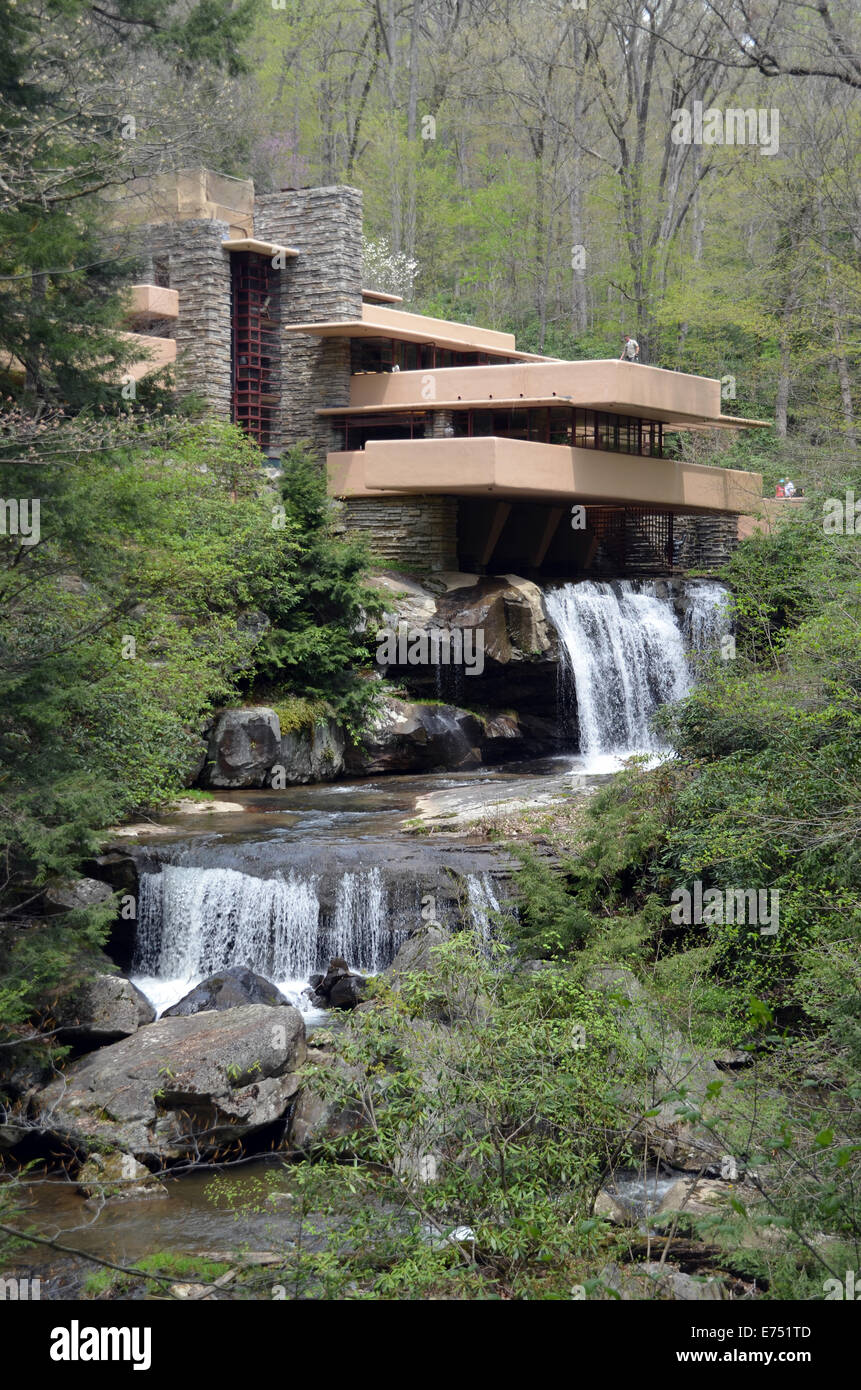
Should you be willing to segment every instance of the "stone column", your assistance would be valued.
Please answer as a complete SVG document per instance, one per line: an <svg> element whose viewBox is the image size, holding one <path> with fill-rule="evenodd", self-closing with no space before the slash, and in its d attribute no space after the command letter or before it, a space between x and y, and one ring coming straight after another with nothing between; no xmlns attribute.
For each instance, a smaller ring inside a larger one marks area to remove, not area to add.
<svg viewBox="0 0 861 1390"><path fill-rule="evenodd" d="M142 259L151 266L155 260L168 262L170 287L179 293L178 318L168 331L177 343L177 384L181 392L198 394L216 415L229 421L231 417L232 376L231 371L231 298L230 257L221 244L231 235L228 223L207 218L143 225L133 233L140 246Z"/></svg>
<svg viewBox="0 0 861 1390"><path fill-rule="evenodd" d="M362 200L360 191L345 185L260 195L255 206L255 236L298 249L299 256L289 259L281 275L280 314L282 324L362 319ZM307 439L324 463L326 454L337 447L337 437L329 419L316 416L316 409L349 404L350 370L350 340L346 337L321 338L283 332L280 368L281 403L273 421L272 448L283 449Z"/></svg>
<svg viewBox="0 0 861 1390"><path fill-rule="evenodd" d="M450 410L438 410L431 413L431 422L430 437L439 439L449 437L453 434L454 430L453 422L454 418L454 412Z"/></svg>

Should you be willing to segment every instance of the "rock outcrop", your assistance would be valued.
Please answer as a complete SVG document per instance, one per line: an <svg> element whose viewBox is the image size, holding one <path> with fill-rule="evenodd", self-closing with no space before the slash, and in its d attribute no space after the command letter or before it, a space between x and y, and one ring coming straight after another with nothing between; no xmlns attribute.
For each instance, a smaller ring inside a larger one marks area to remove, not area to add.
<svg viewBox="0 0 861 1390"><path fill-rule="evenodd" d="M309 1038L308 1062L319 1069L325 1084L322 1091L307 1079L292 1108L289 1140L290 1146L301 1152L308 1153L323 1145L342 1139L367 1125L361 1097L361 1071L338 1056L332 1045L331 1036L321 1031Z"/></svg>
<svg viewBox="0 0 861 1390"><path fill-rule="evenodd" d="M45 889L45 901L52 906L68 910L84 909L107 901L112 896L112 890L106 883L94 878L83 878L56 880Z"/></svg>
<svg viewBox="0 0 861 1390"><path fill-rule="evenodd" d="M343 772L346 741L343 729L332 719L325 719L310 726L282 733L278 763L270 772L270 782L277 786L281 780L286 785L332 780Z"/></svg>
<svg viewBox="0 0 861 1390"><path fill-rule="evenodd" d="M222 711L217 717L210 733L206 763L200 776L203 785L222 788L239 788L262 787L266 782L270 768L279 760L281 733L278 716L274 709L261 706Z"/></svg>
<svg viewBox="0 0 861 1390"><path fill-rule="evenodd" d="M163 1019L143 1027L132 1036L73 1062L59 1079L37 1093L32 1103L39 1130L81 1153L116 1148L147 1164L210 1153L282 1118L300 1083L296 1074L305 1056L304 1021L296 1008L254 1005Z"/></svg>
<svg viewBox="0 0 861 1390"><path fill-rule="evenodd" d="M515 575L487 576L446 571L420 584L410 577L388 571L372 577L373 584L382 591L387 612L382 623L395 632L403 625L406 633L442 631L463 633L464 648L472 655L480 650L482 661L458 666L439 664L414 664L408 658L383 668L387 677L406 686L415 699L441 697L455 706L480 706L492 724L507 715L513 723L483 730L483 761L493 761L495 757L532 756L555 750L559 745L556 711L558 637L546 614L542 592L535 583Z"/></svg>
<svg viewBox="0 0 861 1390"><path fill-rule="evenodd" d="M384 697L360 748L352 749L347 753L347 766L355 775L400 772L420 772L446 768L470 768L481 764L482 725L476 717L453 706L416 703Z"/></svg>

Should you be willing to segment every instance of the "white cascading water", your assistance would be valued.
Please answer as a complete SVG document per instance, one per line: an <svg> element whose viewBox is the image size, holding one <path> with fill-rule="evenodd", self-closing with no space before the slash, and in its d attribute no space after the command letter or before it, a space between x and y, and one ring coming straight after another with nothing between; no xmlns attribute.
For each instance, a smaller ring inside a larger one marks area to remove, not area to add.
<svg viewBox="0 0 861 1390"><path fill-rule="evenodd" d="M684 698L692 687L692 670L687 650L700 650L715 643L727 624L724 588L709 582L692 582L684 593L689 602L683 631L670 598L659 596L655 581L622 580L613 582L587 581L563 585L544 594L548 615L560 637L563 679L572 684L576 700L581 755L593 760L608 756L614 760L638 753L659 754L667 750L652 726L652 716L659 705Z"/></svg>
<svg viewBox="0 0 861 1390"><path fill-rule="evenodd" d="M159 1010L170 1006L204 978L226 967L243 965L270 980L303 1007L302 991L312 971L325 969L331 956L343 956L353 968L371 974L387 966L399 943L398 933L384 930L386 906L383 879L379 869L344 874L339 882L331 928L322 928L318 878L291 871L284 877L262 878L225 868L200 868L165 864L159 873L141 875L134 980Z"/></svg>
<svg viewBox="0 0 861 1390"><path fill-rule="evenodd" d="M711 580L695 580L686 582L685 593L688 603L685 613L683 631L688 651L698 655L713 652L719 648L722 638L729 633L731 624L728 604L729 592L723 585Z"/></svg>
<svg viewBox="0 0 861 1390"><path fill-rule="evenodd" d="M483 950L488 952L493 936L494 919L493 914L500 912L500 903L492 880L489 874L466 874L467 907L471 925Z"/></svg>
<svg viewBox="0 0 861 1390"><path fill-rule="evenodd" d="M364 873L345 872L340 882L333 921L327 949L330 956L357 962L358 968L367 973L377 973L391 962L392 951L386 948L384 937L385 896L383 878L378 867Z"/></svg>

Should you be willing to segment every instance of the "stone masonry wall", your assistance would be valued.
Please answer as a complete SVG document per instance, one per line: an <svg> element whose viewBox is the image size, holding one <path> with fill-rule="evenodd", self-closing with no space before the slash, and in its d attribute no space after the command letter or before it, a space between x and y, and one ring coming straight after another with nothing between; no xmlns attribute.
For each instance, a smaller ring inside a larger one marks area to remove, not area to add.
<svg viewBox="0 0 861 1390"><path fill-rule="evenodd" d="M229 421L231 413L231 289L229 253L223 251L222 242L230 236L227 222L197 219L142 226L135 234L145 266L145 278L151 283L153 279L153 260L166 260L169 264L170 287L179 293L179 317L171 331L177 342L177 382L181 391L198 393L215 413Z"/></svg>
<svg viewBox="0 0 861 1390"><path fill-rule="evenodd" d="M300 256L289 259L281 275L280 313L282 324L362 318L362 200L360 191L343 185L260 195L255 206L255 236L298 249ZM322 457L339 445L330 420L315 413L319 407L349 404L350 348L349 338L323 338L283 333L280 365L281 405L273 424L271 448L280 450L305 438Z"/></svg>
<svg viewBox="0 0 861 1390"><path fill-rule="evenodd" d="M350 499L343 504L342 518L346 529L364 532L374 553L386 567L417 573L457 569L457 522L458 504L456 498L433 496Z"/></svg>
<svg viewBox="0 0 861 1390"><path fill-rule="evenodd" d="M674 530L677 542L681 541L676 563L679 568L717 570L725 564L738 544L738 517L734 514L676 516Z"/></svg>

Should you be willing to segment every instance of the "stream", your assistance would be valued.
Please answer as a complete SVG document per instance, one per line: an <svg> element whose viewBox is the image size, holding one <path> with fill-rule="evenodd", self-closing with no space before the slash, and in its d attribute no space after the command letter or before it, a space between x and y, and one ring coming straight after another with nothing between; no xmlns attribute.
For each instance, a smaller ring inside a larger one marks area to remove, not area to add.
<svg viewBox="0 0 861 1390"><path fill-rule="evenodd" d="M539 808L592 794L635 752L657 760L667 754L649 723L657 705L686 695L694 681L694 655L713 649L726 628L722 588L707 581L691 581L687 614L682 618L653 580L559 585L544 596L563 649L559 716L576 707L580 731L580 753L468 771L378 777L269 790L218 793L223 811L208 810L205 799L188 814L165 815L121 844L135 858L139 876L138 922L127 971L160 1014L213 972L231 965L247 966L276 984L303 1013L309 1033L333 1017L308 1002L308 977L338 955L365 975L384 970L422 917L422 904L430 894L441 924L472 929L487 942L506 900L511 858L475 827L513 808ZM212 1173L191 1173L168 1179L168 1197L108 1202L97 1218L66 1175L46 1171L24 1188L25 1208L14 1218L81 1250L129 1264L154 1251L219 1252L281 1248L292 1239L289 1205L235 1222L206 1197ZM88 1269L84 1260L39 1249L13 1260L18 1273L44 1276L43 1297L76 1298ZM291 1169L275 1157L252 1159L237 1169L237 1182L251 1190L265 1165L279 1164L286 1190Z"/></svg>

